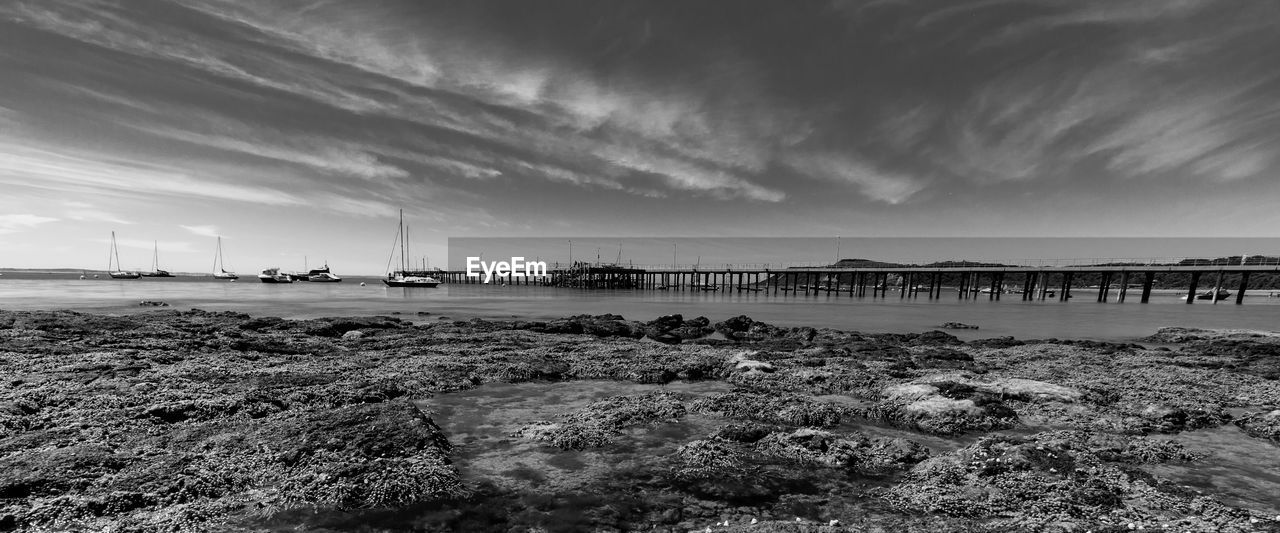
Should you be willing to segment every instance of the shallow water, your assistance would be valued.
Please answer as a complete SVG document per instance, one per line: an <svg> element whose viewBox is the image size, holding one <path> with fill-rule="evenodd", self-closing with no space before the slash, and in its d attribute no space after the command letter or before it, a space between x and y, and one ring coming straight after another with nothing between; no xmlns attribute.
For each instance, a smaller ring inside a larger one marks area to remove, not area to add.
<svg viewBox="0 0 1280 533"><path fill-rule="evenodd" d="M558 416L578 410L592 403L612 396L641 394L660 389L675 393L687 401L731 390L731 386L722 382L673 382L665 386L590 380L592 381L507 383L489 384L471 390L439 395L419 404L442 428L455 448L453 456L464 477L471 481L488 480L507 490L544 490L558 492L580 489L615 472L634 470L650 459L671 453L682 444L709 434L722 420L692 413L686 414L678 422L664 423L648 428L634 428L606 447L580 451L559 449L542 442L510 436L523 426L538 420L556 420Z"/></svg>
<svg viewBox="0 0 1280 533"><path fill-rule="evenodd" d="M1182 433L1177 435L1153 437L1177 441L1191 451L1209 454L1204 458L1190 463L1153 465L1147 468L1151 473L1211 494L1219 501L1230 505L1254 509L1270 514L1280 515L1280 447L1260 439L1251 438L1233 425L1225 425L1220 427Z"/></svg>
<svg viewBox="0 0 1280 533"><path fill-rule="evenodd" d="M254 315L300 318L347 315L402 314L419 322L477 317L497 319L546 319L585 313L616 313L633 320L647 320L670 313L706 317L717 321L741 314L781 326L810 326L874 332L921 332L950 321L978 325L980 329L951 331L963 339L995 337L1125 340L1147 336L1164 326L1274 330L1280 321L1280 297L1269 298L1270 291L1251 291L1244 304L1199 302L1186 306L1179 291L1156 291L1150 303L1097 303L1090 289L1075 289L1072 302L1023 302L1014 294L996 302L984 297L960 301L954 291L944 292L941 300L901 299L894 292L887 298L850 298L847 293L822 295L668 291L599 291L525 286L445 285L432 289L385 288L377 278L350 277L339 283L260 284L251 276L234 283L203 278L140 279L136 280L78 279L78 274L7 273L0 281L0 309L15 310L69 309L114 314L149 312L158 308L138 306L144 300L168 302L171 309L199 308L211 311L238 311Z"/></svg>

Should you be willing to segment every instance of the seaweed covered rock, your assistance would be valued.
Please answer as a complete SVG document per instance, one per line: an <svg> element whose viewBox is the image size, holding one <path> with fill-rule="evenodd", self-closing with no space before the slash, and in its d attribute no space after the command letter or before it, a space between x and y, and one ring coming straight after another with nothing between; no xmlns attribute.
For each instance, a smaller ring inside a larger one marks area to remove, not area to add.
<svg viewBox="0 0 1280 533"><path fill-rule="evenodd" d="M562 449L581 449L604 446L620 435L624 429L678 418L684 415L687 409L675 394L659 391L649 393L614 397L593 403L582 409L565 415L558 421L537 421L519 429L514 436L547 442Z"/></svg>
<svg viewBox="0 0 1280 533"><path fill-rule="evenodd" d="M863 418L863 414L850 406L820 401L801 395L762 394L740 391L721 394L708 396L697 400L690 406L690 410L695 412L720 415L728 418L803 427L832 427L846 420Z"/></svg>
<svg viewBox="0 0 1280 533"><path fill-rule="evenodd" d="M787 459L803 464L830 466L866 475L883 475L907 468L929 457L928 449L918 443L900 438L873 438L863 434L839 435L830 432L808 428L802 428L789 433L779 432L772 433L755 443L755 450L766 455Z"/></svg>
<svg viewBox="0 0 1280 533"><path fill-rule="evenodd" d="M897 425L939 435L954 435L976 430L987 430L1009 428L1016 422L1017 414L996 395L982 391L968 384L951 382L935 382L931 383L912 383L888 387L883 392L883 399L874 408L874 414Z"/></svg>
<svg viewBox="0 0 1280 533"><path fill-rule="evenodd" d="M1280 445L1280 409L1268 412L1248 413L1235 421L1235 425L1242 429L1245 433L1255 438L1264 439Z"/></svg>
<svg viewBox="0 0 1280 533"><path fill-rule="evenodd" d="M885 499L898 510L983 519L996 530L1100 530L1161 529L1171 526L1180 531L1248 531L1264 518L1258 513L1231 507L1127 466L1110 463L1096 452L1096 443L1076 432L1053 432L1024 437L984 437L970 446L923 461L906 474L903 482L886 490Z"/></svg>

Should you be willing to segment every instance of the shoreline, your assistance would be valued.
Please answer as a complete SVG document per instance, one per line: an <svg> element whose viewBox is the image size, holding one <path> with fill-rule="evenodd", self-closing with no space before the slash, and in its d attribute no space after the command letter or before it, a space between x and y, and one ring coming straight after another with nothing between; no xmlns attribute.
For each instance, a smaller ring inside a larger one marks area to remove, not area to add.
<svg viewBox="0 0 1280 533"><path fill-rule="evenodd" d="M1241 487L1280 487L1263 455L1254 473L1247 464L1213 463L1242 450L1280 450L1280 337L1271 332L1161 329L1143 344L1081 340L1037 341L1000 337L963 341L948 332L872 333L770 325L739 316L718 322L670 315L640 323L610 314L541 321L407 320L416 316L365 316L294 321L239 313L165 310L119 316L63 311L0 311L0 362L10 370L0 404L0 492L6 500L0 530L48 528L263 531L291 524L330 529L355 516L394 531L425 521L438 530L545 528L559 520L598 530L689 531L729 522L714 529L772 531L951 530L1076 530L1138 527L1233 531L1280 530L1280 503ZM535 455L551 460L479 485L455 465L481 441L455 443L445 429L463 422L436 418L421 409L422 402L461 391L501 407L500 384L547 383L519 394L571 394L570 383L618 382L617 390L587 391L577 400L534 402L542 412L510 411L492 454L517 463ZM1154 477L1151 470L1195 478L1201 467L1233 468L1241 483L1213 490ZM558 472L577 488L539 496L525 486ZM581 457L642 459L627 471L609 471ZM634 439L651 439L661 454L645 455ZM662 387L673 380L689 384L677 392ZM607 511L623 500L636 509Z"/></svg>

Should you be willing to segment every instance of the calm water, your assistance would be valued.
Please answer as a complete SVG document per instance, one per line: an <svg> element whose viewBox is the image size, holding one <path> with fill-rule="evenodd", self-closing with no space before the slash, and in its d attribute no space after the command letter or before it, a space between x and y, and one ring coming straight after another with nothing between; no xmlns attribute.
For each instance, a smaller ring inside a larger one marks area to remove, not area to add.
<svg viewBox="0 0 1280 533"><path fill-rule="evenodd" d="M1280 320L1280 297L1269 297L1269 291L1250 291L1241 307L1228 300L1215 305L1205 300L1186 306L1177 291L1157 291L1148 305L1139 304L1133 291L1127 304L1097 304L1094 290L1074 289L1072 302L1022 302L1019 295L1003 295L1004 301L992 302L984 295L975 300L958 300L955 292L945 292L939 301L931 302L923 298L902 300L892 291L888 298L849 298L847 294L795 295L752 293L660 291L598 291L519 286L445 285L432 289L385 288L377 278L348 277L340 283L261 284L252 275L234 283L206 278L141 279L137 280L78 279L79 274L29 274L6 272L0 279L0 309L17 310L65 309L114 314L149 312L162 308L138 306L144 300L168 302L171 309L233 310L254 315L293 318L350 315L401 314L416 321L471 318L544 319L584 313L618 313L629 319L646 320L665 314L680 313L688 317L703 315L715 321L742 314L784 327L804 325L876 332L920 332L950 321L978 325L981 329L953 332L966 339L1009 335L1021 338L1051 338L1130 339L1148 335L1163 326L1276 330Z"/></svg>

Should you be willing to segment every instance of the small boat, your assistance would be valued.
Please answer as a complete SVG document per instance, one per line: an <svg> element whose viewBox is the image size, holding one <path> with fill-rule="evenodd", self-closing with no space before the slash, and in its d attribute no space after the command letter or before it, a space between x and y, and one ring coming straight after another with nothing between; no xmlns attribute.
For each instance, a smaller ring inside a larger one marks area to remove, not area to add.
<svg viewBox="0 0 1280 533"><path fill-rule="evenodd" d="M257 278L263 283L292 283L293 279L288 274L281 272L278 267L272 267L261 271Z"/></svg>
<svg viewBox="0 0 1280 533"><path fill-rule="evenodd" d="M156 242L153 252L153 258L152 271L141 273L141 276L146 277L174 277L171 273L158 267L158 242Z"/></svg>
<svg viewBox="0 0 1280 533"><path fill-rule="evenodd" d="M437 279L420 272L413 272L408 269L408 258L403 217L403 210L400 210L400 218L398 234L393 244L392 254L389 261L394 258L398 246L401 259L400 270L394 271L388 274L387 278L382 280L387 287L422 288L435 288L441 283Z"/></svg>
<svg viewBox="0 0 1280 533"><path fill-rule="evenodd" d="M326 262L322 268L309 270L307 274L294 276L298 281L319 282L341 282L342 278L332 274L329 267Z"/></svg>
<svg viewBox="0 0 1280 533"><path fill-rule="evenodd" d="M108 272L111 278L116 279L137 279L141 277L141 274L137 272L124 271L120 266L118 255L118 249L114 232L112 230L111 243L111 249L109 257L109 261Z"/></svg>
<svg viewBox="0 0 1280 533"><path fill-rule="evenodd" d="M221 239L219 235L217 239L217 246L215 256L215 260L213 268L213 277L217 279L237 280L239 276L233 272L225 271L225 265L223 262L221 250Z"/></svg>
<svg viewBox="0 0 1280 533"><path fill-rule="evenodd" d="M1233 293L1219 288L1216 294L1216 298L1213 290L1206 291L1196 296L1196 299L1203 300L1212 300L1219 301L1227 299L1231 297Z"/></svg>

